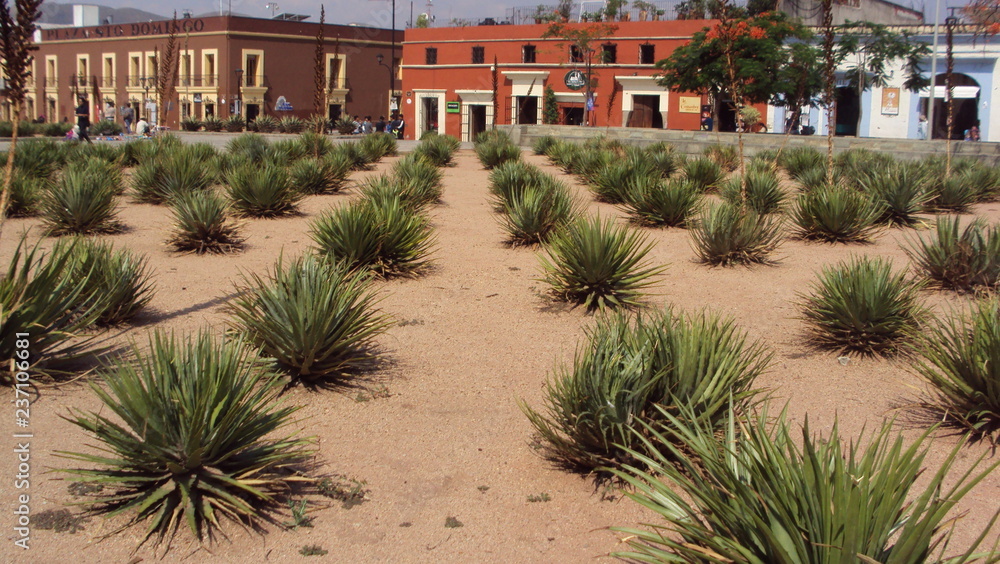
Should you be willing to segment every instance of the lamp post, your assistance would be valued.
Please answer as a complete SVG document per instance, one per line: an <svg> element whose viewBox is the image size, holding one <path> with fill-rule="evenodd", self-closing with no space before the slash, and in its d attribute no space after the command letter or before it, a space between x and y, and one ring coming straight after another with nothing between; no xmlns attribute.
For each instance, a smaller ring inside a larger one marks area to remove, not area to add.
<svg viewBox="0 0 1000 564"><path fill-rule="evenodd" d="M242 80L244 72L244 69L235 69L236 81L236 92L234 104L234 108L235 110L234 115L238 116L242 114L241 107L242 100L241 95Z"/></svg>
<svg viewBox="0 0 1000 564"><path fill-rule="evenodd" d="M144 92L143 107L146 111L145 116L146 121L148 122L150 118L148 105L149 98L148 94L150 89L153 85L155 78L151 77L146 77L144 76L139 79Z"/></svg>
<svg viewBox="0 0 1000 564"><path fill-rule="evenodd" d="M394 91L394 75L393 70L391 64L387 65L388 64L383 63L384 57L382 54L377 54L376 59L379 65L387 68L390 76L390 80L389 103L389 111L391 115L393 97Z"/></svg>
<svg viewBox="0 0 1000 564"><path fill-rule="evenodd" d="M945 19L946 31L946 84L945 97L947 121L946 163L945 176L946 178L950 177L951 171L951 142L953 131L953 70L954 66L953 47L953 31L958 19L951 15Z"/></svg>

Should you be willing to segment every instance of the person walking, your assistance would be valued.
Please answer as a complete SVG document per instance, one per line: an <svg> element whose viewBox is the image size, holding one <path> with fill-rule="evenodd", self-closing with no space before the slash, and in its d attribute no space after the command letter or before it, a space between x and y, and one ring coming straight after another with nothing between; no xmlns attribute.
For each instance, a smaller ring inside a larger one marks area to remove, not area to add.
<svg viewBox="0 0 1000 564"><path fill-rule="evenodd" d="M127 106L123 106L121 111L123 119L124 125L124 129L126 134L131 134L132 132L131 125L134 120L134 109L129 105L125 105Z"/></svg>
<svg viewBox="0 0 1000 564"><path fill-rule="evenodd" d="M90 122L88 105L86 99L81 98L78 105L75 110L75 114L77 118L77 125L79 128L79 139L92 144L88 130L90 126Z"/></svg>
<svg viewBox="0 0 1000 564"><path fill-rule="evenodd" d="M374 126L371 120L371 116L365 116L364 120L361 126L362 134L367 135L372 133L374 129Z"/></svg>
<svg viewBox="0 0 1000 564"><path fill-rule="evenodd" d="M924 114L920 114L918 118L917 131L917 138L923 140L927 139L927 125L928 123L927 118Z"/></svg>

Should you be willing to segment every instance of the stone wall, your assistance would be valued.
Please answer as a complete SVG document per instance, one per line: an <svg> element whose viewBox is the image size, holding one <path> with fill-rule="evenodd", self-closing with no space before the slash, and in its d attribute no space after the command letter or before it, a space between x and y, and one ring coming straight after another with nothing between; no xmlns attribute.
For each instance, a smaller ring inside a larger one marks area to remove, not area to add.
<svg viewBox="0 0 1000 564"><path fill-rule="evenodd" d="M504 130L510 132L514 141L520 145L530 147L533 140L548 135L567 141L582 143L588 139L604 136L620 139L624 142L643 146L662 141L675 146L676 150L687 155L699 155L707 147L714 144L737 145L736 133L726 133L628 128L591 128L576 126L546 125L519 125L515 126L500 126ZM838 137L834 141L834 152L841 152L853 148L861 148L883 152L888 152L901 159L920 159L934 155L944 155L947 144L942 140L924 141L918 140ZM827 141L825 136L808 136L772 134L744 134L745 151L748 157L762 150L808 146L825 152ZM972 157L995 166L1000 165L1000 143L952 141L953 154L959 157Z"/></svg>

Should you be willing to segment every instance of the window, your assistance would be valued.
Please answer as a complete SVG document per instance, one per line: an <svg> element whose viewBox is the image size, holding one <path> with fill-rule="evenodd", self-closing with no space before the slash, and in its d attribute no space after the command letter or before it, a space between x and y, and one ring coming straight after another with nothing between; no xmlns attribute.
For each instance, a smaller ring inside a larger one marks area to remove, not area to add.
<svg viewBox="0 0 1000 564"><path fill-rule="evenodd" d="M472 64L483 64L485 60L485 51L484 47L480 46L473 46L472 49Z"/></svg>
<svg viewBox="0 0 1000 564"><path fill-rule="evenodd" d="M115 86L115 60L114 55L104 55L103 60L102 80L101 87L106 88L110 88Z"/></svg>
<svg viewBox="0 0 1000 564"><path fill-rule="evenodd" d="M574 63L580 63L584 62L582 50L577 46L573 44L570 48L570 61Z"/></svg>
<svg viewBox="0 0 1000 564"><path fill-rule="evenodd" d="M340 75L341 71L341 59L335 56L331 56L328 60L328 89L331 90L344 87L341 83Z"/></svg>
<svg viewBox="0 0 1000 564"><path fill-rule="evenodd" d="M617 62L617 45L609 43L602 46L601 62L607 64L612 64Z"/></svg>
<svg viewBox="0 0 1000 564"><path fill-rule="evenodd" d="M181 86L190 86L192 83L192 57L190 52L182 52L180 56L179 67L179 75Z"/></svg>
<svg viewBox="0 0 1000 564"><path fill-rule="evenodd" d="M536 63L536 47L533 45L523 45L522 48L522 63Z"/></svg>
<svg viewBox="0 0 1000 564"><path fill-rule="evenodd" d="M425 51L425 64L430 65L437 64L437 48L432 47L428 47Z"/></svg>
<svg viewBox="0 0 1000 564"><path fill-rule="evenodd" d="M655 46L651 44L643 44L638 47L640 48L639 55L639 64L655 64Z"/></svg>
<svg viewBox="0 0 1000 564"><path fill-rule="evenodd" d="M247 54L246 57L244 71L245 86L251 87L258 86L259 56L256 54Z"/></svg>
<svg viewBox="0 0 1000 564"><path fill-rule="evenodd" d="M214 86L216 79L216 66L215 62L216 60L215 53L203 53L203 60L202 71L205 77L205 86Z"/></svg>

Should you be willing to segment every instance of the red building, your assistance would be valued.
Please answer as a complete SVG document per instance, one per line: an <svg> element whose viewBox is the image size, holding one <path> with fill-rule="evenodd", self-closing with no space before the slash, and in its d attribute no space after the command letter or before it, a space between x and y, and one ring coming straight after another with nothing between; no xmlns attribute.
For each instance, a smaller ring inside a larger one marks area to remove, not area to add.
<svg viewBox="0 0 1000 564"><path fill-rule="evenodd" d="M506 25L416 29L407 29L403 49L403 111L409 125L406 137L417 138L430 128L468 140L493 124L543 123L545 89L551 86L557 103L558 123L618 126L699 130L702 99L699 95L670 92L655 83L655 64L711 22L703 20L618 22L612 35L589 42L589 55L560 38L541 39L548 25ZM589 57L593 80L593 111L588 112L582 73L586 73ZM493 84L496 75L498 115L494 116ZM567 24L571 29L600 24Z"/></svg>
<svg viewBox="0 0 1000 564"><path fill-rule="evenodd" d="M236 112L251 120L258 115L307 117L314 113L316 35L320 24L302 21L222 16L177 19L176 39L178 48L173 94L166 100L156 100L156 79L164 62L170 21L58 27L38 30L24 118L32 119L43 114L48 121L73 120L77 100L84 97L95 121L99 110L111 104L118 108L130 104L138 115L147 115L146 99L154 99L167 127L175 128L186 115L202 119L210 115L224 119ZM379 28L327 24L324 29L322 113L333 119L343 114L389 115L390 63L399 61L403 33ZM3 103L0 109L9 114L8 104Z"/></svg>

